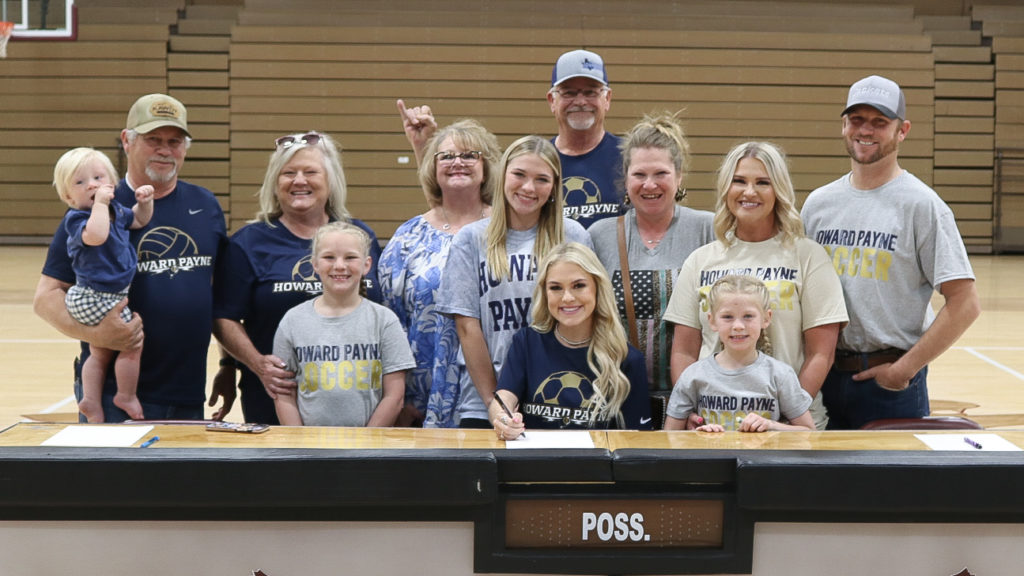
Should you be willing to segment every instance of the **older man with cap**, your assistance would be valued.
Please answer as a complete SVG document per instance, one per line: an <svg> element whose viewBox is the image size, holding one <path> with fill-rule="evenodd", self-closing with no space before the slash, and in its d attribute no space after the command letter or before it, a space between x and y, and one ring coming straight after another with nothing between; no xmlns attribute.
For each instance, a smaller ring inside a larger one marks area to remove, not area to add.
<svg viewBox="0 0 1024 576"><path fill-rule="evenodd" d="M619 189L621 154L619 147L620 139L605 130L604 120L611 104L611 90L602 58L595 53L584 50L574 50L560 55L553 69L551 87L547 94L548 104L558 123L558 135L552 140L558 151L562 166L562 178L565 216L577 220L585 227L602 218L618 216L623 196Z"/></svg>
<svg viewBox="0 0 1024 576"><path fill-rule="evenodd" d="M35 313L66 335L83 341L81 361L89 354L87 342L120 351L139 347L145 338L137 393L146 419L203 419L207 355L212 329L212 280L215 262L227 242L223 211L211 191L178 179L191 140L185 107L176 99L159 93L140 97L131 108L120 139L127 156L127 176L116 186L115 199L130 207L134 202L134 188L147 184L154 187L154 215L148 225L129 234L138 254L137 272L127 297L136 316L128 324L118 318L124 302L113 309L98 326L88 327L73 320L65 310L64 295L76 279L68 256L66 231L59 227L54 235L34 298ZM112 370L108 370L102 401L106 422L124 421L128 416L112 403L116 388ZM80 360L75 361L75 395L81 396ZM225 414L233 397L225 399Z"/></svg>
<svg viewBox="0 0 1024 576"><path fill-rule="evenodd" d="M548 103L558 123L558 135L552 139L561 160L564 216L576 220L585 227L602 218L618 216L624 195L619 190L621 155L619 148L620 139L604 129L604 118L610 107L611 93L603 60L595 53L584 50L575 50L561 54L552 71L551 87L547 94ZM426 105L407 108L403 100L398 100L397 105L405 133L419 162L429 139L436 131L437 125L430 107Z"/></svg>
<svg viewBox="0 0 1024 576"><path fill-rule="evenodd" d="M812 192L801 211L807 234L826 248L840 277L850 319L840 336L835 362L821 390L829 416L829 429L855 429L875 419L924 417L930 413L926 381L927 365L952 345L981 313L974 275L952 211L931 188L898 165L898 145L907 137L912 123L907 120L905 96L896 82L874 75L852 84L842 116L842 132L851 162L851 173ZM944 297L944 304L936 315L929 304L935 289Z"/></svg>

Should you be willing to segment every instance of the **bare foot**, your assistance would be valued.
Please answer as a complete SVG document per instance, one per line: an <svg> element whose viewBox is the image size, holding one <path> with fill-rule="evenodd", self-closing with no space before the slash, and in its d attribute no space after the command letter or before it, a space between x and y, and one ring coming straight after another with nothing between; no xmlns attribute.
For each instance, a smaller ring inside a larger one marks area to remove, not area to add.
<svg viewBox="0 0 1024 576"><path fill-rule="evenodd" d="M123 394L119 392L115 394L113 401L115 405L125 411L132 420L144 420L144 414L140 403L136 395Z"/></svg>
<svg viewBox="0 0 1024 576"><path fill-rule="evenodd" d="M78 406L80 411L86 418L89 423L104 423L104 415L101 404L99 401L86 397L81 400Z"/></svg>

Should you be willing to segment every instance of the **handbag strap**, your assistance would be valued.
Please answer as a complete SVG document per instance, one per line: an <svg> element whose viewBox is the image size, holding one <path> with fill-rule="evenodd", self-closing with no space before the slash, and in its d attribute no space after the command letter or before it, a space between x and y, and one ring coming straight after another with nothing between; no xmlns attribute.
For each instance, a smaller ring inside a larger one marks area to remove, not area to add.
<svg viewBox="0 0 1024 576"><path fill-rule="evenodd" d="M635 348L640 349L639 345L634 304L632 293L630 276L628 262L628 252L626 244L625 229L625 215L620 215L617 219L618 240L620 264L627 320L627 329L630 342Z"/></svg>

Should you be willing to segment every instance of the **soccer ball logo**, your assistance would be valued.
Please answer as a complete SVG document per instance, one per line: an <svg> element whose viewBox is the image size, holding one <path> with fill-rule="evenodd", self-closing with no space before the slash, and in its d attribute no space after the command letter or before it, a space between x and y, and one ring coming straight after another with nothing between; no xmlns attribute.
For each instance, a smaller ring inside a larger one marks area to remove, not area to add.
<svg viewBox="0 0 1024 576"><path fill-rule="evenodd" d="M292 281L318 282L319 280L312 263L312 256L308 254L295 263L291 272L291 277Z"/></svg>
<svg viewBox="0 0 1024 576"><path fill-rule="evenodd" d="M539 385L534 395L534 401L538 403L553 404L564 406L587 408L590 403L589 397L585 397L582 389L582 385L589 382L587 378L577 372L567 371L560 371L552 374Z"/></svg>
<svg viewBox="0 0 1024 576"><path fill-rule="evenodd" d="M601 202L601 193L596 183L588 178L580 176L571 176L563 180L563 196L565 204L571 206L593 204L597 204Z"/></svg>

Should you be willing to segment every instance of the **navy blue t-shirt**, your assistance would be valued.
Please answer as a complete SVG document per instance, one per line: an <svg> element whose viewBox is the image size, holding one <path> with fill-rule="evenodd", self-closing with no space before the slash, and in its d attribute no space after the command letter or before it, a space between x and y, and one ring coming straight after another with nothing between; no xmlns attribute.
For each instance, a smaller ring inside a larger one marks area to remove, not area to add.
<svg viewBox="0 0 1024 576"><path fill-rule="evenodd" d="M110 205L110 225L107 239L103 244L92 246L86 245L83 238L83 233L91 216L91 210L68 209L61 224L67 235L67 249L77 276L76 281L83 286L102 292L119 293L128 287L134 275L137 262L134 246L130 244L129 231L135 219L134 213L130 207L115 202Z"/></svg>
<svg viewBox="0 0 1024 576"><path fill-rule="evenodd" d="M141 402L177 406L201 404L205 399L207 353L211 338L213 302L213 277L216 264L227 244L225 218L219 203L209 190L179 180L174 191L165 197L154 200L154 216L146 227L130 231L130 240L139 256L129 294L129 307L140 315L144 325L145 337L138 388ZM67 232L60 226L54 234L42 274L73 285L76 279L67 250ZM115 190L115 200L129 207L135 204L135 194L123 179ZM110 394L117 392L113 368L107 370L104 392ZM81 359L88 357L88 345L83 342Z"/></svg>
<svg viewBox="0 0 1024 576"><path fill-rule="evenodd" d="M592 382L595 377L587 362L587 348L569 348L558 342L553 332L541 333L530 327L525 327L516 333L498 379L497 389L511 391L519 400L519 409L527 429L590 429L589 401L593 393ZM625 429L652 430L646 375L646 370L642 354L630 346L627 357L620 367L630 383L630 392L620 409ZM596 423L595 428L618 428L615 419Z"/></svg>
<svg viewBox="0 0 1024 576"><path fill-rule="evenodd" d="M620 138L607 132L598 146L586 154L575 156L566 155L559 152L562 170L562 184L564 217L576 220L586 228L599 219L618 216L622 206L623 194L620 189L622 157L619 148Z"/></svg>
<svg viewBox="0 0 1024 576"><path fill-rule="evenodd" d="M241 228L232 235L225 257L219 262L215 294L214 317L243 322L247 335L260 354L272 354L274 336L281 319L288 310L322 292L322 284L313 269L311 254L311 240L297 237L276 220L272 226L262 222L251 223ZM377 280L377 265L381 250L374 231L360 220L352 219L352 223L370 235L371 270L364 279L368 299L379 303L382 298ZM240 363L241 375L239 386L256 392L264 389L258 377L245 366Z"/></svg>

